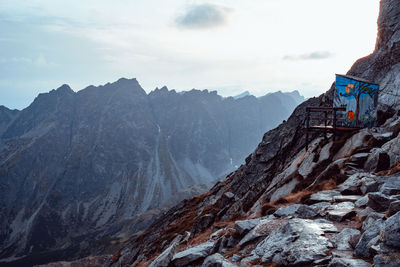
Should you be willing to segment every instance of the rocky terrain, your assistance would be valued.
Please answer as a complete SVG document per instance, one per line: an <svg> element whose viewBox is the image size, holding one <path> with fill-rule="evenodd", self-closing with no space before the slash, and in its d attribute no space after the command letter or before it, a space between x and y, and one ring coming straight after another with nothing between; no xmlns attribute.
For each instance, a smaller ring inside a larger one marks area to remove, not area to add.
<svg viewBox="0 0 400 267"><path fill-rule="evenodd" d="M21 266L113 252L120 242L146 228L158 214L181 200L206 191L219 179L238 166L257 144L266 130L275 126L290 115L290 111L284 100L292 104L292 110L298 103L298 94L270 94L264 97L245 96L237 99L220 97L216 92L195 90L179 93L164 87L147 94L135 79L122 79L99 87L90 86L78 92L74 91L67 85L38 96L30 106L21 111L0 107L0 260L9 265Z"/></svg>
<svg viewBox="0 0 400 267"><path fill-rule="evenodd" d="M400 0L382 0L378 22L378 36L375 51L370 55L357 61L348 73L380 84L378 126L337 136L334 142L332 134L326 139L315 133L309 148L305 150L305 107L310 106L331 106L334 86L320 97L310 99L297 107L289 119L274 129L266 133L255 151L246 158L246 163L227 176L225 181L217 183L209 192L183 202L171 209L158 219L141 235L132 237L116 254L99 258L88 258L73 262L56 263L49 266L143 266L370 266L400 266L400 85Z"/></svg>

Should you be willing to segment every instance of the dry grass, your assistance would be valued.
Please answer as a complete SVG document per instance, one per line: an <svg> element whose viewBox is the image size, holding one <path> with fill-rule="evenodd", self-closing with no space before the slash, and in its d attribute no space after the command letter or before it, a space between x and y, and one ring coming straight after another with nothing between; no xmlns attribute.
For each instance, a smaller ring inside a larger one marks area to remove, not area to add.
<svg viewBox="0 0 400 267"><path fill-rule="evenodd" d="M209 229L207 229L195 237L190 240L189 240L188 244L192 246L193 246L206 242L211 234L211 230Z"/></svg>
<svg viewBox="0 0 400 267"><path fill-rule="evenodd" d="M277 210L277 207L274 205L268 202L266 203L264 203L261 208L261 216L264 216L272 214Z"/></svg>

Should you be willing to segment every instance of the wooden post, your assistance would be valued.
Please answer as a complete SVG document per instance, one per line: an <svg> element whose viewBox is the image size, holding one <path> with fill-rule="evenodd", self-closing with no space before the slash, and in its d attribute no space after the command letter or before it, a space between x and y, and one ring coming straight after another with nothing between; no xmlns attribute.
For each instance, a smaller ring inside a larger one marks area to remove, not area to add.
<svg viewBox="0 0 400 267"><path fill-rule="evenodd" d="M336 131L337 116L336 118L337 115L336 113L337 109L335 107L333 110L333 141L335 141Z"/></svg>

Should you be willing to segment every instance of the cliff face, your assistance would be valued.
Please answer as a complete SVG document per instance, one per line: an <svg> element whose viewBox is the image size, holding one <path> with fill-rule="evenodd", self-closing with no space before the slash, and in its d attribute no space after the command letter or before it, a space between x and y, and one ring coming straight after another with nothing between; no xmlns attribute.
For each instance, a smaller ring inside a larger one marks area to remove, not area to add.
<svg viewBox="0 0 400 267"><path fill-rule="evenodd" d="M238 99L229 98L225 99L213 92L194 90L180 94L165 87L146 94L135 79L121 79L116 82L97 87L91 86L76 93L67 85L37 97L29 107L21 111L12 111L0 106L0 258L10 261L26 257L25 264L61 259L69 259L102 252L113 243L144 228L164 205L171 205L185 197L189 197L204 191L219 178L235 168L256 145L264 132L287 117L291 112L272 94L261 99L250 96Z"/></svg>
<svg viewBox="0 0 400 267"><path fill-rule="evenodd" d="M400 188L399 163L400 97L400 57L399 53L400 39L400 0L382 0L378 24L378 36L375 51L370 55L357 61L348 73L380 84L379 108L386 112L380 127L362 130L357 133L343 136L334 142L331 137L327 141L315 134L310 147L306 152L304 127L306 106L331 106L333 87L326 93L317 98L310 99L298 106L288 120L265 134L257 149L246 159L246 163L228 176L225 181L217 184L207 193L179 204L157 220L145 233L132 239L109 263L118 266L148 264L152 266L202 266L231 266L232 262L240 262L244 266L258 263L307 266L319 265L340 266L370 266L362 258L372 260L378 267L390 262L399 265L398 245L389 240L389 229L400 230L395 225L400 215L396 207ZM342 246L339 241L344 238L349 241ZM375 202L386 202L381 207ZM375 217L368 217L372 211ZM252 221L248 218L259 218Z"/></svg>

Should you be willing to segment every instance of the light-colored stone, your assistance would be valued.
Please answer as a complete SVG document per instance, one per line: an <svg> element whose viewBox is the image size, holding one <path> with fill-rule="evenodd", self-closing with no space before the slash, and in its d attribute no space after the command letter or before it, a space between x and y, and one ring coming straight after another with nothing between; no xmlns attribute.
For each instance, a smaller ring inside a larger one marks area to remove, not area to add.
<svg viewBox="0 0 400 267"><path fill-rule="evenodd" d="M187 266L192 262L196 261L200 259L205 258L209 255L214 247L214 242L206 242L194 247L185 250L175 254L172 259L172 262L173 266L180 267Z"/></svg>
<svg viewBox="0 0 400 267"><path fill-rule="evenodd" d="M236 267L237 265L230 262L221 255L222 254L217 253L212 255L211 255L206 258L201 266L204 267Z"/></svg>
<svg viewBox="0 0 400 267"><path fill-rule="evenodd" d="M334 196L337 196L342 194L337 190L325 190L312 194L310 197L310 201L315 203L318 202L328 202L332 201Z"/></svg>
<svg viewBox="0 0 400 267"><path fill-rule="evenodd" d="M178 245L183 236L179 235L172 241L168 248L163 251L149 266L150 267L167 267L171 261L176 251Z"/></svg>
<svg viewBox="0 0 400 267"><path fill-rule="evenodd" d="M329 250L332 246L328 239L324 236L324 232L321 228L319 224L311 220L303 219L292 219L284 226L274 231L256 247L252 253L262 258L262 262L272 262L283 265L289 265L302 264L306 265L323 258L326 257Z"/></svg>
<svg viewBox="0 0 400 267"><path fill-rule="evenodd" d="M328 267L368 267L372 265L360 259L356 259L340 258L333 258L331 262L329 263Z"/></svg>

